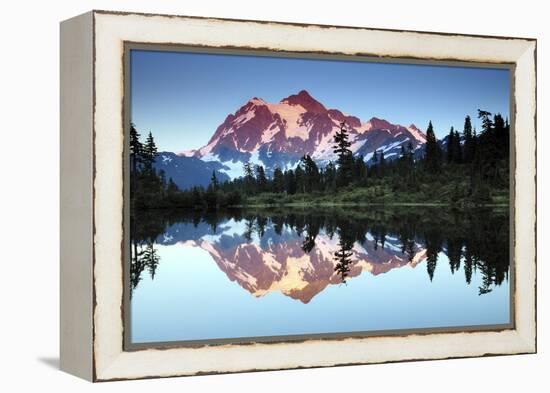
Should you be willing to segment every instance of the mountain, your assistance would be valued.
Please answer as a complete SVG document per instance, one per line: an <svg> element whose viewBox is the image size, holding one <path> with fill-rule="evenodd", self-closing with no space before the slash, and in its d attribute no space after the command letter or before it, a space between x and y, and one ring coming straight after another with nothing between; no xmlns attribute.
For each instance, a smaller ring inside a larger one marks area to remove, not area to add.
<svg viewBox="0 0 550 393"><path fill-rule="evenodd" d="M197 158L181 156L171 152L161 152L157 154L154 165L155 169L164 171L166 179L172 178L172 179L180 189L187 189L194 186L202 186L206 188L210 183L213 171L221 182L230 180L229 176L223 172L230 169L218 162L212 161L206 162Z"/></svg>
<svg viewBox="0 0 550 393"><path fill-rule="evenodd" d="M280 234L276 232L272 223L267 224L263 236L253 235L249 242L243 233L246 229L246 224L242 221L229 220L214 229L203 222L196 227L191 223L170 225L162 236L156 239L159 244L168 245L176 244L186 247L197 247L208 252L218 267L231 280L255 297L261 297L273 292L277 292L303 303L309 303L313 298L331 285L338 285L342 283L342 277L335 271L336 261L334 255L339 249L339 240L337 236L331 236L323 230L316 236L314 247L307 253L303 248L304 238L286 225ZM404 252L398 238L387 235L383 246L368 233L363 242L356 242L352 250L351 262L348 280L367 272L375 276L405 267L414 267L426 259L426 249L419 243L414 244L414 254L410 255Z"/></svg>
<svg viewBox="0 0 550 393"><path fill-rule="evenodd" d="M200 247L208 252L221 270L227 275L230 280L236 282L255 297L261 297L272 292L278 292L306 304L330 285L342 284L342 277L335 271L336 261L333 254L339 249L338 240L322 233L317 236L314 247L308 254L302 250L303 240L298 238L288 242L267 242L264 246L253 243L240 243L234 247L224 248L208 239L185 243L185 245ZM411 261L400 250L389 247L374 247L374 241L366 241L364 246L356 243L353 249L352 261L348 275L349 280L366 272L375 275L386 273L394 269L407 266L414 267L425 258L426 250L419 248Z"/></svg>
<svg viewBox="0 0 550 393"><path fill-rule="evenodd" d="M440 139L439 138L437 142L442 149L443 151L447 151L449 139L449 135L446 135L444 138ZM465 138L463 133L459 134L459 139L461 146L463 146L465 142Z"/></svg>
<svg viewBox="0 0 550 393"><path fill-rule="evenodd" d="M232 178L241 176L243 163L248 162L265 166L268 175L277 167L284 169L294 168L304 154L309 154L321 166L326 165L330 160L335 161L336 157L333 151L333 137L343 121L349 131L352 152L357 156L362 154L367 164L371 159L375 150L383 151L386 159L398 158L402 147L411 143L415 152L420 150L426 141L425 134L413 124L407 127L374 117L364 123L357 117L345 114L338 109L329 109L310 95L307 91L303 90L276 103L269 103L258 97L251 98L233 114L229 114L217 128L207 144L199 149L181 153L180 157L195 158L207 162L222 163L221 172Z"/></svg>

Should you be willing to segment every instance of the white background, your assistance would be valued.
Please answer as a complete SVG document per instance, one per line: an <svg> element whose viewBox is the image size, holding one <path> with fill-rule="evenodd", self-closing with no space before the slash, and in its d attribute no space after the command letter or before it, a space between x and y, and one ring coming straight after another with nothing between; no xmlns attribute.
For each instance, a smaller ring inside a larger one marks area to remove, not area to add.
<svg viewBox="0 0 550 393"><path fill-rule="evenodd" d="M548 257L548 208L544 198L548 195L547 148L548 78L544 71L550 68L548 14L544 1L480 1L458 0L452 1L331 1L242 1L238 0L140 1L35 1L4 1L0 16L0 134L0 264L0 390L4 392L29 390L66 391L146 391L159 390L187 392L230 391L250 392L281 391L388 391L457 392L488 391L497 392L548 391L550 365L548 331L548 291L545 287ZM538 37L538 192L538 312L539 354L531 355L346 367L320 369L107 383L93 385L58 371L58 297L59 133L59 77L59 22L92 9L102 9L342 25L510 36Z"/></svg>

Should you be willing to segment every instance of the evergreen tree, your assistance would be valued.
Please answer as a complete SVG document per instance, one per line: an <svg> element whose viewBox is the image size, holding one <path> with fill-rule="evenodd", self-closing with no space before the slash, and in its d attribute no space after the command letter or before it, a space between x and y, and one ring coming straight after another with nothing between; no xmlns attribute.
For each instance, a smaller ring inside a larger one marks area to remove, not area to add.
<svg viewBox="0 0 550 393"><path fill-rule="evenodd" d="M400 153L399 157L402 161L403 160L406 158L406 151L404 145L401 145L400 149Z"/></svg>
<svg viewBox="0 0 550 393"><path fill-rule="evenodd" d="M145 263L143 257L143 251L141 247L138 248L138 241L132 238L131 243L132 249L132 253L130 265L130 281L132 292L137 286L141 280L141 274L145 268ZM135 222L133 222L131 226L136 227ZM135 234L135 229L131 231Z"/></svg>
<svg viewBox="0 0 550 393"><path fill-rule="evenodd" d="M254 186L255 185L254 172L252 166L249 162L245 162L243 166L244 178L244 183L245 191L249 193L253 192Z"/></svg>
<svg viewBox="0 0 550 393"><path fill-rule="evenodd" d="M345 122L342 122L339 129L334 136L334 141L335 145L333 148L334 153L338 155L338 164L343 165L346 158L351 154L351 150L348 148L352 145L348 140L349 136L345 126Z"/></svg>
<svg viewBox="0 0 550 393"><path fill-rule="evenodd" d="M252 166L249 162L247 162L243 164L243 168L244 174L245 179L250 179L254 177Z"/></svg>
<svg viewBox="0 0 550 393"><path fill-rule="evenodd" d="M279 167L276 167L274 171L273 178L273 191L277 193L281 193L285 191L285 182L284 175L282 171Z"/></svg>
<svg viewBox="0 0 550 393"><path fill-rule="evenodd" d="M337 161L338 167L338 172L337 183L344 186L348 185L352 180L353 164L353 157L350 148L351 144L348 139L349 137L345 122L342 122L339 129L334 136L334 142L333 151L338 157Z"/></svg>
<svg viewBox="0 0 550 393"><path fill-rule="evenodd" d="M212 183L211 183L204 194L204 198L207 206L210 209L216 209L218 205L218 200L217 193Z"/></svg>
<svg viewBox="0 0 550 393"><path fill-rule="evenodd" d="M219 184L216 176L216 172L214 170L212 173L210 184L213 188L215 190L217 190L219 186Z"/></svg>
<svg viewBox="0 0 550 393"><path fill-rule="evenodd" d="M305 192L311 192L317 188L319 183L319 178L320 174L317 166L313 159L308 155L304 155L301 159L301 164L303 167L305 179L304 178L305 184Z"/></svg>
<svg viewBox="0 0 550 393"><path fill-rule="evenodd" d="M428 274L430 281L432 281L434 276L435 269L437 264L438 254L438 250L433 250L435 249L428 248L427 253L427 261L426 265Z"/></svg>
<svg viewBox="0 0 550 393"><path fill-rule="evenodd" d="M489 180L493 180L496 178L498 166L497 167L498 153L498 141L495 132L494 124L491 118L491 113L484 110L478 109L478 117L482 122L482 130L478 138L478 153L476 156L476 165L480 170L481 180L485 181Z"/></svg>
<svg viewBox="0 0 550 393"><path fill-rule="evenodd" d="M509 118L506 118L504 128L504 137L503 135L504 143L504 155L506 159L509 159L510 145L510 125L508 119Z"/></svg>
<svg viewBox="0 0 550 393"><path fill-rule="evenodd" d="M296 185L296 192L299 193L305 193L306 189L306 182L305 173L301 166L299 164L294 172Z"/></svg>
<svg viewBox="0 0 550 393"><path fill-rule="evenodd" d="M143 251L142 258L144 264L147 268L153 280L160 260L160 259L155 248L154 249L154 244L151 240L147 245Z"/></svg>
<svg viewBox="0 0 550 393"><path fill-rule="evenodd" d="M168 182L167 189L167 194L169 195L173 195L179 191L179 189L178 187L171 177L170 177Z"/></svg>
<svg viewBox="0 0 550 393"><path fill-rule="evenodd" d="M471 253L470 252L468 247L466 247L466 249L464 259L464 268L465 280L468 285L471 283L472 273L473 262Z"/></svg>
<svg viewBox="0 0 550 393"><path fill-rule="evenodd" d="M170 192L175 192L179 191L179 187L177 185L173 180L171 176L168 183L167 190Z"/></svg>
<svg viewBox="0 0 550 393"><path fill-rule="evenodd" d="M192 206L197 207L202 205L203 203L203 193L199 187L193 187L191 191L191 202Z"/></svg>
<svg viewBox="0 0 550 393"><path fill-rule="evenodd" d="M371 167L371 174L373 174L377 177L379 177L380 173L379 175L378 160L379 162L378 152L379 151L375 150L371 159L372 162Z"/></svg>
<svg viewBox="0 0 550 393"><path fill-rule="evenodd" d="M453 154L454 162L459 163L463 162L462 161L462 154L463 156L462 150L462 146L460 140L460 136L457 130L455 130L454 133L453 144L454 142L453 150Z"/></svg>
<svg viewBox="0 0 550 393"><path fill-rule="evenodd" d="M374 165L378 164L378 152L376 149L373 154L373 155L372 159L371 159Z"/></svg>
<svg viewBox="0 0 550 393"><path fill-rule="evenodd" d="M383 151L381 151L380 154L379 162L378 167L379 174L380 176L384 176L386 171L386 163L385 156Z"/></svg>
<svg viewBox="0 0 550 393"><path fill-rule="evenodd" d="M408 166L411 172L414 165L414 150L412 142L409 141L407 150Z"/></svg>
<svg viewBox="0 0 550 393"><path fill-rule="evenodd" d="M292 195L296 193L297 191L296 177L295 176L294 171L290 170L286 171L285 171L284 175L285 179L285 187L288 194Z"/></svg>
<svg viewBox="0 0 550 393"><path fill-rule="evenodd" d="M479 109L478 110L478 118L482 120L482 134L490 134L493 126L493 123L490 117L492 115L491 112L486 111Z"/></svg>
<svg viewBox="0 0 550 393"><path fill-rule="evenodd" d="M466 164L472 162L474 155L474 144L472 128L471 120L470 116L466 116L464 124L464 143L463 160Z"/></svg>
<svg viewBox="0 0 550 393"><path fill-rule="evenodd" d="M402 157L399 164L400 165L399 172L401 175L400 183L406 186L406 190L410 190L411 188L417 186L414 168L415 164L414 157L414 148L412 142L408 141L407 148L402 149Z"/></svg>
<svg viewBox="0 0 550 393"><path fill-rule="evenodd" d="M324 184L325 190L329 191L333 191L335 189L336 181L336 168L333 162L331 161L330 160L326 167L324 173Z"/></svg>
<svg viewBox="0 0 550 393"><path fill-rule="evenodd" d="M341 281L345 284L348 275L350 271L350 267L352 260L353 251L352 251L354 242L352 238L346 233L341 229L339 231L339 248L334 254L334 260L337 262L334 268L335 272L341 277Z"/></svg>
<svg viewBox="0 0 550 393"><path fill-rule="evenodd" d="M457 130L454 130L454 127L451 127L450 132L447 138L447 163L460 163L462 160L462 149L460 141L460 136Z"/></svg>
<svg viewBox="0 0 550 393"><path fill-rule="evenodd" d="M355 180L358 185L364 186L366 185L367 175L367 168L364 161L364 157L365 156L361 155L355 159L354 162L354 173L353 175Z"/></svg>
<svg viewBox="0 0 550 393"><path fill-rule="evenodd" d="M153 174L154 170L153 169L153 165L155 161L157 153L157 148L153 136L150 131L143 147L142 158L144 169L148 174Z"/></svg>
<svg viewBox="0 0 550 393"><path fill-rule="evenodd" d="M158 174L158 181L159 191L162 199L165 195L166 187L166 180L165 171L161 169Z"/></svg>
<svg viewBox="0 0 550 393"><path fill-rule="evenodd" d="M453 238L449 238L447 244L447 254L452 275L453 274L459 270L461 262L462 252L462 243L459 239Z"/></svg>
<svg viewBox="0 0 550 393"><path fill-rule="evenodd" d="M268 183L264 168L264 167L260 165L256 165L255 168L256 177L256 181L257 187L259 192L263 192L267 191L267 183Z"/></svg>
<svg viewBox="0 0 550 393"><path fill-rule="evenodd" d="M430 121L427 129L426 136L425 160L427 169L436 173L440 171L441 159L441 153L440 148L437 142L433 128L432 122Z"/></svg>
<svg viewBox="0 0 550 393"><path fill-rule="evenodd" d="M505 122L500 114L495 114L493 119L494 135L495 143L498 150L497 155L498 158L504 158L507 154L506 144L508 135L507 136Z"/></svg>
<svg viewBox="0 0 550 393"><path fill-rule="evenodd" d="M133 173L137 173L138 167L142 160L141 154L142 156L143 147L140 141L140 135L137 130L134 124L131 122L130 129L130 154L131 168Z"/></svg>
<svg viewBox="0 0 550 393"><path fill-rule="evenodd" d="M478 146L479 144L477 131L475 127L474 128L473 132L472 145L472 160L476 160L479 152Z"/></svg>
<svg viewBox="0 0 550 393"><path fill-rule="evenodd" d="M244 195L251 197L262 192L286 193L290 195L297 193L329 194L352 183L356 187L366 187L365 192L347 196L341 200L359 201L372 198L377 200L392 190L398 200L414 200L424 197L445 203L482 205L491 202L492 196L507 192L509 181L509 160L508 156L510 124L501 115L479 110L482 128L479 137L468 115L464 122L464 145L458 131L452 128L447 139L447 151L443 152L435 136L432 121L428 124L424 158L416 161L413 141L403 146L398 157L387 160L383 151L373 151L369 166L365 165L363 156L353 157L345 123L341 124L334 137L334 152L338 154L336 164L330 161L325 168L320 168L310 155L303 155L296 169L284 172L279 168L274 169L273 178L269 179L263 166L253 166L248 162L243 165L244 176L227 182L219 182L217 173L213 170L209 188L197 187L186 190L179 190L171 177L167 182L163 171L154 169L157 148L152 133L148 133L145 143L141 143L136 127L132 123L129 135L131 206L138 208L190 207L215 209L245 204ZM445 167L445 177L436 173L441 172L443 159L454 167L450 168ZM470 182L469 187L462 181L469 176ZM265 199L268 204L268 196L263 196L257 200Z"/></svg>
<svg viewBox="0 0 550 393"><path fill-rule="evenodd" d="M403 178L404 177L409 175L410 173L410 151L408 150L410 146L406 148L405 147L404 145L401 145L400 153L397 165L397 168L399 176ZM399 179L402 180L404 179Z"/></svg>
<svg viewBox="0 0 550 393"><path fill-rule="evenodd" d="M447 138L447 162L450 163L455 162L455 152L454 150L455 146L454 137L455 139L454 129L451 125L451 128L449 134Z"/></svg>

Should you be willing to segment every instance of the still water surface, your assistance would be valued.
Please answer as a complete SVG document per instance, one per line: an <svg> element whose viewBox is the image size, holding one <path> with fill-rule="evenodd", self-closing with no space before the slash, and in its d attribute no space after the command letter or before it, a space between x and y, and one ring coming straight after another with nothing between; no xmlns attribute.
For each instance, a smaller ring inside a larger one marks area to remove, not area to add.
<svg viewBox="0 0 550 393"><path fill-rule="evenodd" d="M146 343L214 339L352 332L507 324L510 320L509 239L508 209L476 210L465 213L444 209L413 207L381 210L372 208L245 210L206 213L193 211L153 211L137 213L131 220L130 305L130 343Z"/></svg>

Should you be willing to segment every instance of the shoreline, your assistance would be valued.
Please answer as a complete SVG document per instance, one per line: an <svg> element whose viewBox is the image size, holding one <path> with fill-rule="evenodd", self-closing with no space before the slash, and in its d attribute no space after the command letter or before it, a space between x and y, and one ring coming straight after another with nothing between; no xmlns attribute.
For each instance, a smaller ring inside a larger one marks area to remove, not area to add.
<svg viewBox="0 0 550 393"><path fill-rule="evenodd" d="M381 207L385 206L396 207L444 207L464 209L486 208L489 207L493 208L498 207L509 207L509 203L503 204L496 203L464 206L441 202L432 202L428 203L422 202L368 202L362 203L352 202L348 203L344 202L338 202L334 203L330 202L310 203L298 203L266 204L251 204L237 205L232 207L239 208L262 207L363 207L374 206Z"/></svg>
<svg viewBox="0 0 550 393"><path fill-rule="evenodd" d="M493 203L473 205L461 205L439 202L367 202L363 203L351 202L334 202L305 203L295 202L297 203L265 204L267 203L257 204L245 204L222 207L215 209L204 209L196 207L172 206L174 207L152 207L136 209L134 210L186 210L211 211L239 209L286 208L309 208L313 209L318 208L334 208L353 207L360 208L371 207L382 208L386 207L391 208L407 207L438 208L456 210L468 210L485 209L489 208L493 209L510 208L510 203Z"/></svg>

